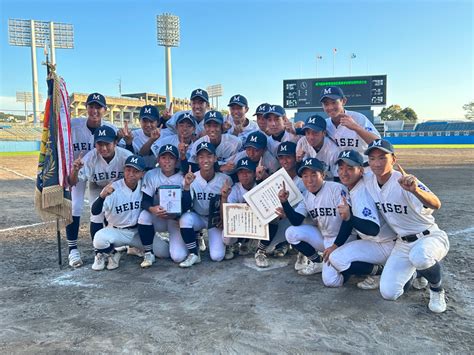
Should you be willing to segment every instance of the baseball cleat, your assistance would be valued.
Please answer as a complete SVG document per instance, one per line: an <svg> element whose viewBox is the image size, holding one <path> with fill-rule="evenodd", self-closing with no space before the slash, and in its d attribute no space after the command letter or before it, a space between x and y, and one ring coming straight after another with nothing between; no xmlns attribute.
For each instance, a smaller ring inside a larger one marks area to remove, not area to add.
<svg viewBox="0 0 474 355"><path fill-rule="evenodd" d="M183 268L188 268L195 264L200 263L201 261L200 256L193 253L190 253L185 260L178 265Z"/></svg>
<svg viewBox="0 0 474 355"><path fill-rule="evenodd" d="M199 250L202 252L206 251L206 246L205 241L203 236L201 236L197 238L198 242Z"/></svg>
<svg viewBox="0 0 474 355"><path fill-rule="evenodd" d="M114 253L109 255L108 258L107 269L109 270L113 270L119 267L119 262L122 255L122 253L117 251Z"/></svg>
<svg viewBox="0 0 474 355"><path fill-rule="evenodd" d="M106 256L102 253L98 253L95 255L95 259L93 264L91 268L93 269L91 270L99 271L104 270L105 266L105 258Z"/></svg>
<svg viewBox="0 0 474 355"><path fill-rule="evenodd" d="M226 246L226 247L224 259L226 260L230 260L233 259L235 255L233 250L234 248L234 246L233 245L230 245Z"/></svg>
<svg viewBox="0 0 474 355"><path fill-rule="evenodd" d="M263 250L258 250L255 255L255 258L256 266L261 268L265 268L269 266L269 262L268 261L267 256Z"/></svg>
<svg viewBox="0 0 474 355"><path fill-rule="evenodd" d="M417 279L416 277L412 284L413 288L420 290L426 288L428 284L428 282L426 278L422 277L418 277Z"/></svg>
<svg viewBox="0 0 474 355"><path fill-rule="evenodd" d="M368 276L362 281L357 283L357 287L361 289L368 290L372 290L377 289L379 288L380 280L380 276L372 275L374 276Z"/></svg>
<svg viewBox="0 0 474 355"><path fill-rule="evenodd" d="M286 244L282 246L275 249L273 255L276 257L283 257L287 254L288 250L288 245Z"/></svg>
<svg viewBox="0 0 474 355"><path fill-rule="evenodd" d="M69 262L69 266L74 267L72 268L77 268L83 265L83 261L82 261L80 253L78 250L79 249L72 249L69 254L68 258Z"/></svg>
<svg viewBox="0 0 474 355"><path fill-rule="evenodd" d="M141 257L144 257L145 254L143 249L139 249L141 248L127 246L127 254L130 255Z"/></svg>
<svg viewBox="0 0 474 355"><path fill-rule="evenodd" d="M321 261L320 263L309 261L309 264L303 269L298 271L298 274L301 275L310 275L322 272L323 264Z"/></svg>
<svg viewBox="0 0 474 355"><path fill-rule="evenodd" d="M428 306L431 311L435 313L441 313L446 311L446 307L447 307L445 299L445 292L444 290L438 291L434 291L430 289L430 299L429 304Z"/></svg>
<svg viewBox="0 0 474 355"><path fill-rule="evenodd" d="M151 266L155 261L155 257L152 252L146 252L144 255L144 259L142 263L139 265L143 268L147 268Z"/></svg>
<svg viewBox="0 0 474 355"><path fill-rule="evenodd" d="M308 258L303 254L300 251L297 255L297 257L295 265L295 270L298 271L304 269L307 265L308 267L309 262Z"/></svg>

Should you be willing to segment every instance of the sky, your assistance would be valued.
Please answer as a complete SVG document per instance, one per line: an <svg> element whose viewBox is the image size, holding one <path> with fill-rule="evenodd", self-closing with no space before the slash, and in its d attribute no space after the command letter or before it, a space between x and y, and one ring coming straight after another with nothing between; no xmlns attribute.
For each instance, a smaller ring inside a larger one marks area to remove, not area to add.
<svg viewBox="0 0 474 355"><path fill-rule="evenodd" d="M188 97L193 89L221 83L225 94L219 101L221 109L233 94L247 96L251 112L261 103L283 104L283 79L333 77L333 48L337 49L335 60L335 76L349 76L350 54L357 54L352 61L352 75L387 75L387 105L395 104L413 108L421 120L462 119L464 114L462 106L474 99L473 73L473 4L470 0L444 1L436 0L360 1L318 0L241 0L237 1L221 0L182 1L178 0L80 0L0 0L1 23L0 30L0 111L23 110L23 104L15 102L16 91L32 91L31 49L27 47L9 46L8 41L8 19L28 19L69 23L74 26L74 50L56 49L57 71L66 81L69 92L97 92L111 96L119 96L119 79L122 84L122 93L148 92L166 94L164 48L157 45L156 15L167 12L179 16L181 25L181 44L172 50L173 96L183 98ZM38 63L38 78L40 93L46 98L46 68ZM44 61L43 48L37 48L38 62ZM316 55L324 57L318 63L316 68Z"/></svg>

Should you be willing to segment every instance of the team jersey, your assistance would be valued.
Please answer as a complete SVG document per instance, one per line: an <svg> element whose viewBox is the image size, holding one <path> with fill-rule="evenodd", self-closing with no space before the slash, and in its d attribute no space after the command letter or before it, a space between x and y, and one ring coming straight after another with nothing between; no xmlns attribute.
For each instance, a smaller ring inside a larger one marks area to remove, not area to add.
<svg viewBox="0 0 474 355"><path fill-rule="evenodd" d="M347 195L347 190L343 185L335 182L325 181L320 189L316 194L306 191L303 194L304 199L296 206L295 211L306 217L309 215L324 237L329 238L337 237L340 227L342 223L342 219L337 208L342 202L342 196L343 194Z"/></svg>
<svg viewBox="0 0 474 355"><path fill-rule="evenodd" d="M162 138L171 134L176 134L177 130L176 129L176 122L178 118L181 114L188 113L192 114L192 110L182 110L184 111L179 111L172 115L172 116L166 123L167 128L171 131L167 131L166 135ZM204 119L203 119L199 122L197 122L195 133L196 136L199 137L203 134L205 134L204 123Z"/></svg>
<svg viewBox="0 0 474 355"><path fill-rule="evenodd" d="M297 175L291 179L293 180L293 181L299 190L302 194L306 191L306 189L304 185L303 180Z"/></svg>
<svg viewBox="0 0 474 355"><path fill-rule="evenodd" d="M84 156L83 159L84 166L79 170L78 177L79 181L87 181L92 182L101 187L104 187L112 181L123 178L125 162L128 156L133 154L129 151L120 147L115 147L115 154L111 161L107 163L101 155L97 151L95 148Z"/></svg>
<svg viewBox="0 0 474 355"><path fill-rule="evenodd" d="M228 161L230 157L234 155L241 149L242 143L238 137L227 134L222 134L221 141L219 145L215 147L216 151L217 161L219 165L225 164ZM190 156L189 162L197 163L197 159L196 150L201 142L211 142L207 135L202 137L195 141L191 148Z"/></svg>
<svg viewBox="0 0 474 355"><path fill-rule="evenodd" d="M304 136L298 141L296 149L297 152L301 150L305 151L304 159L309 158L316 158L321 161L325 163L327 167L326 174L328 178L338 177L338 173L337 171L338 167L336 163L337 161L340 150L336 143L327 137L324 138L323 145L319 151L317 151L312 147Z"/></svg>
<svg viewBox="0 0 474 355"><path fill-rule="evenodd" d="M193 210L198 214L202 216L209 216L209 203L211 198L221 193L221 190L226 180L229 186L233 185L232 184L232 179L227 175L222 173L216 172L212 180L208 182L201 176L201 172L198 171L194 173L196 177L192 183L190 189L193 202Z"/></svg>
<svg viewBox="0 0 474 355"><path fill-rule="evenodd" d="M336 127L330 118L326 118L328 136L335 140L341 151L351 149L355 150L361 154L367 162L367 157L363 154L369 145L354 131L344 126L340 125ZM380 139L380 135L370 120L364 115L358 112L345 110L345 113L353 118L353 120L367 131L377 135Z"/></svg>
<svg viewBox="0 0 474 355"><path fill-rule="evenodd" d="M271 135L267 137L267 149L272 155L276 157L277 155L277 151L279 144L283 142L290 141L296 143L297 143L299 137L298 136L293 134L286 131L284 131L284 133L281 139L282 140L277 140L272 136Z"/></svg>
<svg viewBox="0 0 474 355"><path fill-rule="evenodd" d="M136 129L138 130L133 130L133 139L132 144L135 154L139 154L140 150L143 146L149 139L150 137L146 136L142 129ZM156 158L154 154L150 154L142 157L146 160L145 161L147 169L153 169L156 165Z"/></svg>
<svg viewBox="0 0 474 355"><path fill-rule="evenodd" d="M269 171L269 175L280 169L280 165L277 159L267 150L266 149L262 157L262 163L265 168ZM245 150L240 152L239 152L230 158L229 160L231 160L236 164L240 159L244 158L248 158L248 156ZM258 160L256 163L259 164Z"/></svg>
<svg viewBox="0 0 474 355"><path fill-rule="evenodd" d="M396 238L396 234L385 221L378 211L374 201L367 191L363 179L361 179L349 192L350 199L347 201L351 206L352 214L356 217L376 223L380 228L379 234L376 236L368 236L356 230L357 234L363 239L378 242L392 241Z"/></svg>
<svg viewBox="0 0 474 355"><path fill-rule="evenodd" d="M175 146L177 149L179 145L179 139L178 135L174 134L169 136L167 136L159 139L152 144L151 149L153 153L158 158L158 154L161 147L168 144L171 145ZM186 155L188 160L190 157L190 149L192 145L192 141L189 145L188 150Z"/></svg>
<svg viewBox="0 0 474 355"><path fill-rule="evenodd" d="M177 172L177 173L168 177L162 173L161 168L156 168L151 170L146 173L143 179L142 187L142 191L153 198L153 205L159 205L159 190L160 186L165 185L177 185L182 187L183 183L183 175L181 172Z"/></svg>
<svg viewBox="0 0 474 355"><path fill-rule="evenodd" d="M435 225L435 218L432 216L433 210L429 208L424 207L421 201L413 194L403 189L400 185L398 181L402 176L400 172L393 170L389 180L381 187L379 186L375 175L370 172L365 174L364 178L365 186L367 190L375 202L378 209L392 229L396 232L398 236L403 236L420 233ZM424 191L431 192L422 182L417 181L418 187Z"/></svg>
<svg viewBox="0 0 474 355"><path fill-rule="evenodd" d="M244 199L243 195L249 191L244 188L240 182L239 182L234 185L233 185L230 193L227 200L228 203L246 203L245 199ZM256 186L255 182L253 186Z"/></svg>
<svg viewBox="0 0 474 355"><path fill-rule="evenodd" d="M109 226L122 228L127 227L134 226L138 223L138 219L141 211L141 204L142 196L141 185L142 183L140 179L135 190L131 190L125 183L124 179L120 179L112 184L114 191L112 194L106 197L103 206L103 211Z"/></svg>
<svg viewBox="0 0 474 355"><path fill-rule="evenodd" d="M71 137L73 149L74 159L78 158L81 152L87 153L93 149L94 149L94 137L93 133L87 126L87 117L79 117L71 120ZM111 127L117 132L118 130L115 126L107 122L102 121L102 125L106 125Z"/></svg>
<svg viewBox="0 0 474 355"><path fill-rule="evenodd" d="M241 138L242 145L244 144L249 134L259 129L259 128L256 122L249 119L248 120L249 122L247 126L243 127L243 130L237 136L240 140ZM233 135L235 125L232 116L229 114L224 117L224 122L228 122L232 125L226 133Z"/></svg>

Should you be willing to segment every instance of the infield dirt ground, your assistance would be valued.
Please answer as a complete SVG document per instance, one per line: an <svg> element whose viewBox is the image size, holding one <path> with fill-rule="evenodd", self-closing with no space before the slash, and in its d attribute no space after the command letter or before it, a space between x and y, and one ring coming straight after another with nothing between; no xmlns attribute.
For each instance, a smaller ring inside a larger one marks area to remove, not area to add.
<svg viewBox="0 0 474 355"><path fill-rule="evenodd" d="M340 289L331 289L323 287L320 275L305 277L297 275L293 268L295 255L271 260L273 267L266 270L256 270L251 256L218 263L211 262L205 253L202 263L184 271L169 260L159 260L151 269L141 270L138 257L125 256L116 271L92 272L93 252L84 214L79 243L85 263L84 267L74 270L57 265L56 236L53 224L17 229L9 228L41 222L34 212L33 197L36 156L0 157L0 202L3 218L0 222L1 309L0 353L145 353L156 352L179 353L406 353L472 353L474 349L473 331L474 301L473 293L474 215L473 199L474 149L432 149L419 151L398 149L399 161L404 168L424 182L440 197L443 205L435 214L438 225L450 235L451 249L444 261L444 283L447 294L448 310L442 315L432 314L427 308L429 292L411 290L394 302L383 300L377 291L363 291L356 288L356 277ZM67 249L63 230L63 263Z"/></svg>

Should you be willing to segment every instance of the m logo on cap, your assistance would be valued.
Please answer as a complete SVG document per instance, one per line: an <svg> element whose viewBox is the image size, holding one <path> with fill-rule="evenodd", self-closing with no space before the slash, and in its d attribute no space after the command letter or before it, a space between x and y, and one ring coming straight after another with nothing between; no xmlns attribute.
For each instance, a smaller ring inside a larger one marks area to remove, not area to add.
<svg viewBox="0 0 474 355"><path fill-rule="evenodd" d="M266 105L262 105L258 107L258 111L265 111L266 109Z"/></svg>
<svg viewBox="0 0 474 355"><path fill-rule="evenodd" d="M381 146L382 142L381 140L376 140L372 142L372 146Z"/></svg>
<svg viewBox="0 0 474 355"><path fill-rule="evenodd" d="M305 166L310 165L312 165L312 159L309 159L305 161Z"/></svg>
<svg viewBox="0 0 474 355"><path fill-rule="evenodd" d="M202 95L203 94L202 90L198 89L197 89L195 93L198 95Z"/></svg>
<svg viewBox="0 0 474 355"><path fill-rule="evenodd" d="M201 144L201 148L208 148L208 142L202 142Z"/></svg>
<svg viewBox="0 0 474 355"><path fill-rule="evenodd" d="M99 138L101 136L106 136L106 133L105 128L104 130L100 130L99 129L98 134Z"/></svg>
<svg viewBox="0 0 474 355"><path fill-rule="evenodd" d="M281 145L280 147L280 151L287 151L287 146L285 145Z"/></svg>
<svg viewBox="0 0 474 355"><path fill-rule="evenodd" d="M258 137L256 136L250 136L250 142L254 142L257 143L258 141Z"/></svg>
<svg viewBox="0 0 474 355"><path fill-rule="evenodd" d="M172 151L172 145L166 145L165 147L165 151Z"/></svg>
<svg viewBox="0 0 474 355"><path fill-rule="evenodd" d="M331 92L331 88L326 88L328 89L324 89L323 93L324 95L333 93Z"/></svg>
<svg viewBox="0 0 474 355"><path fill-rule="evenodd" d="M210 112L209 115L210 118L216 118L216 113L218 112Z"/></svg>
<svg viewBox="0 0 474 355"><path fill-rule="evenodd" d="M183 119L186 118L190 119L191 118L190 113L184 113Z"/></svg>
<svg viewBox="0 0 474 355"><path fill-rule="evenodd" d="M275 106L269 106L268 112L269 111L275 111Z"/></svg>
<svg viewBox="0 0 474 355"><path fill-rule="evenodd" d="M232 101L235 101L240 102L240 96L234 96L232 99Z"/></svg>
<svg viewBox="0 0 474 355"><path fill-rule="evenodd" d="M149 114L151 114L151 108L145 108L144 111L144 113Z"/></svg>
<svg viewBox="0 0 474 355"><path fill-rule="evenodd" d="M316 118L314 117L312 117L308 119L308 123L315 124L315 122Z"/></svg>
<svg viewBox="0 0 474 355"><path fill-rule="evenodd" d="M100 100L101 98L101 96L99 94L95 95L94 93L93 98L95 100Z"/></svg>
<svg viewBox="0 0 474 355"><path fill-rule="evenodd" d="M130 161L130 163L137 164L138 164L138 158L131 158Z"/></svg>
<svg viewBox="0 0 474 355"><path fill-rule="evenodd" d="M350 156L350 152L348 151L346 152L342 152L341 154L341 158L349 158Z"/></svg>
<svg viewBox="0 0 474 355"><path fill-rule="evenodd" d="M248 166L248 160L242 160L241 163L242 166Z"/></svg>

